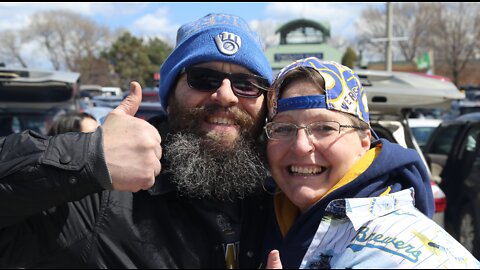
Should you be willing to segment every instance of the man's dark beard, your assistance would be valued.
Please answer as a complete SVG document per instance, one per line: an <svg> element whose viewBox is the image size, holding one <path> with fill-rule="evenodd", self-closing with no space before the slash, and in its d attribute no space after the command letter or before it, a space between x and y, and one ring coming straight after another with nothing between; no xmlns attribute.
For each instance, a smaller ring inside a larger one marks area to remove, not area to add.
<svg viewBox="0 0 480 270"><path fill-rule="evenodd" d="M218 147L214 147L215 144L208 139L202 138L197 135L177 133L169 137L168 144L165 148L165 156L169 161L170 165L168 169L173 175L173 181L177 186L180 193L194 198L213 198L224 201L238 198L242 198L260 189L262 183L266 176L266 170L258 154L252 148L251 144L241 139L232 149L227 150L219 145ZM209 147L205 147L208 143Z"/></svg>
<svg viewBox="0 0 480 270"><path fill-rule="evenodd" d="M239 112L235 112L236 118L242 118L240 126L244 127L239 138L234 143L227 146L217 138L211 138L202 133L198 125L206 115L219 108L215 105L209 108L184 109L174 102L171 102L169 121L173 132L166 138L164 154L169 163L167 171L172 173L173 181L181 194L194 198L212 198L224 201L242 198L259 190L267 174L266 170L259 153L255 150L254 136L258 135L258 126L254 124L254 121L244 116L238 116Z"/></svg>

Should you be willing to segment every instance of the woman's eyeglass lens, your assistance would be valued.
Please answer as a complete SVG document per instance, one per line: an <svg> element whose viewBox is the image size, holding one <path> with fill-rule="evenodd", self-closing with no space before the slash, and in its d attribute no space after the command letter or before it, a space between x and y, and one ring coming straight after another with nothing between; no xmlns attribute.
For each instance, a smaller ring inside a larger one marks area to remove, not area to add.
<svg viewBox="0 0 480 270"><path fill-rule="evenodd" d="M314 122L309 124L305 126L300 126L290 123L285 123L273 122L267 123L264 128L266 132L267 137L272 140L290 140L295 138L299 129L306 129L307 134L318 140L330 137L332 138L337 136L340 134L341 128L347 128L362 129L361 127L352 125L341 125L340 123L333 121L326 121L324 122Z"/></svg>

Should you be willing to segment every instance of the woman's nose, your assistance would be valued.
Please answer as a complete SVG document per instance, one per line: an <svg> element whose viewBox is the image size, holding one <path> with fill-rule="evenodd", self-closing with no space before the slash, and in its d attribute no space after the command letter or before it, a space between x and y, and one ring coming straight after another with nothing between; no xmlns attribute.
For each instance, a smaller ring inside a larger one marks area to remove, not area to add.
<svg viewBox="0 0 480 270"><path fill-rule="evenodd" d="M312 138L308 133L306 128L301 128L297 130L296 138L295 136L294 140L294 144L292 146L294 151L300 154L312 152L315 148L313 143Z"/></svg>

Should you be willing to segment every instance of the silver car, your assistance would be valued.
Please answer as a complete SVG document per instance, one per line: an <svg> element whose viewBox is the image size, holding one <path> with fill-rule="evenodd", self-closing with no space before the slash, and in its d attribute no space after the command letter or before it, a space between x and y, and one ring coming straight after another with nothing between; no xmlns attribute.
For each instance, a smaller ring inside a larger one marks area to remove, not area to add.
<svg viewBox="0 0 480 270"><path fill-rule="evenodd" d="M4 67L0 67L0 136L5 136L11 133L17 133L27 129L33 130L42 134L47 134L50 127L56 116L71 111L79 110L79 88L78 86L80 74L71 72L48 71L25 69L16 69Z"/></svg>

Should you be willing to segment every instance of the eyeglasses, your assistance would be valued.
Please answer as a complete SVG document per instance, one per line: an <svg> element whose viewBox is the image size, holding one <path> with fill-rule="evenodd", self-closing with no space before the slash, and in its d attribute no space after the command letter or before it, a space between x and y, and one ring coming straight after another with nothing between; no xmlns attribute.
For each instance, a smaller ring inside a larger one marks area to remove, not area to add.
<svg viewBox="0 0 480 270"><path fill-rule="evenodd" d="M349 125L342 125L335 121L326 121L322 122L314 122L309 124L305 126L301 126L294 124L290 123L270 122L266 124L264 128L266 132L267 137L272 140L290 140L296 137L297 133L299 129L306 129L308 135L313 137L316 141L328 138L333 140L337 138L342 128L352 128L360 130L364 128L359 126Z"/></svg>
<svg viewBox="0 0 480 270"><path fill-rule="evenodd" d="M187 82L190 87L196 90L206 92L215 92L221 85L224 79L227 78L231 81L233 91L236 96L248 98L258 98L262 93L268 89L269 85L268 80L260 76L250 74L236 73L226 73L206 68L196 67L190 67L185 69L187 76Z"/></svg>

